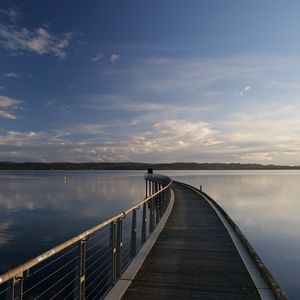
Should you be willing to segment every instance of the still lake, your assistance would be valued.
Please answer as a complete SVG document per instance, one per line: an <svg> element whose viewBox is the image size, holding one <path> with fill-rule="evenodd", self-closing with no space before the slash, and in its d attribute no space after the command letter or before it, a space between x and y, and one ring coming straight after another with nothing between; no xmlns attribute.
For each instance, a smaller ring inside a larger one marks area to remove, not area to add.
<svg viewBox="0 0 300 300"><path fill-rule="evenodd" d="M145 195L145 184L142 171L0 171L0 274L13 267L46 251L60 243L78 234L135 204L142 200ZM290 299L300 299L300 293L299 279L300 275L300 171L159 171L159 173L172 176L174 179L185 182L199 188L201 183L203 190L219 203L239 226L257 252L287 293ZM67 183L63 180L67 175Z"/></svg>

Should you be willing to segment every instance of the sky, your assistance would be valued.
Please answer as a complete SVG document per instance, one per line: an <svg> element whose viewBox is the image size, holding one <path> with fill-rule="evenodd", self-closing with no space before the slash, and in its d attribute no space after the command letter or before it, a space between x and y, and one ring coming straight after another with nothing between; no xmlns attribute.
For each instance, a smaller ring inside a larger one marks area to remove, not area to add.
<svg viewBox="0 0 300 300"><path fill-rule="evenodd" d="M225 0L166 0L162 1L130 0L90 1L52 0L0 0L0 161L80 162L129 161L154 163L163 162L223 162L300 165L300 2L289 0Z"/></svg>

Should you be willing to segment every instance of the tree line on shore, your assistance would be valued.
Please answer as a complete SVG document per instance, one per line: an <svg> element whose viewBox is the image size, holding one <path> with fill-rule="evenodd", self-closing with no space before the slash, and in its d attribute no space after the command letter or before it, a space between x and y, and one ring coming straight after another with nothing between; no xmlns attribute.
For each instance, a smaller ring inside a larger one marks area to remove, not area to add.
<svg viewBox="0 0 300 300"><path fill-rule="evenodd" d="M0 170L147 170L147 168L152 168L155 170L284 170L282 169L290 170L294 169L299 170L300 166L271 165L253 164L229 163L189 163L185 162L163 163L149 163L127 162L98 162L100 163L92 162L85 163L63 162L53 162L49 163L39 162L0 162Z"/></svg>

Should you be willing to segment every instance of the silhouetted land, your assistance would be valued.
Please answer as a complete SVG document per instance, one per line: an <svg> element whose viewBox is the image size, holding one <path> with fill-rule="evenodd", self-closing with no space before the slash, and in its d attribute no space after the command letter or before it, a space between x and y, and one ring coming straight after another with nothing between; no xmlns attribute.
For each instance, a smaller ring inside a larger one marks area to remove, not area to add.
<svg viewBox="0 0 300 300"><path fill-rule="evenodd" d="M47 163L27 162L20 163L12 162L0 162L0 170L145 170L148 168L152 168L155 170L300 170L300 166L269 165L254 164L226 163L184 163L180 162L172 163L165 163L151 164L147 163L125 162L120 162L114 163L110 162L92 163L82 163L60 162Z"/></svg>

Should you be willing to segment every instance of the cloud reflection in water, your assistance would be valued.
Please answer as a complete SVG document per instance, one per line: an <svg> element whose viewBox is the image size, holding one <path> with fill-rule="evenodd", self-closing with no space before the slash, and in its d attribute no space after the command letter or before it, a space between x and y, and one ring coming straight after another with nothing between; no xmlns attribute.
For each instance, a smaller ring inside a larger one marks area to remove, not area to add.
<svg viewBox="0 0 300 300"><path fill-rule="evenodd" d="M0 273L27 260L32 258L73 236L78 234L142 200L145 195L145 185L142 172L62 172L32 172L22 171L18 172L0 172L1 181L0 194L0 256L6 260L1 261ZM67 183L64 182L64 176L67 176Z"/></svg>

